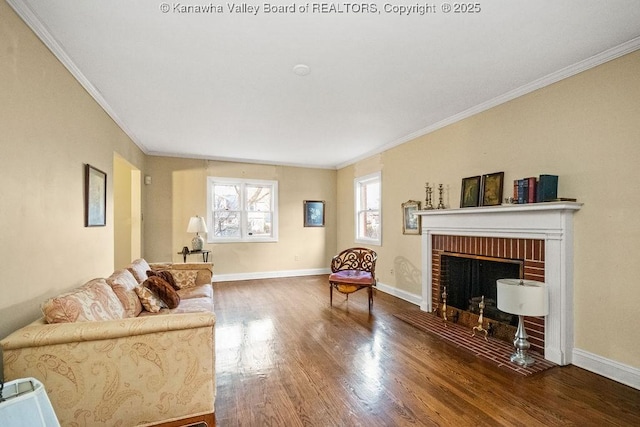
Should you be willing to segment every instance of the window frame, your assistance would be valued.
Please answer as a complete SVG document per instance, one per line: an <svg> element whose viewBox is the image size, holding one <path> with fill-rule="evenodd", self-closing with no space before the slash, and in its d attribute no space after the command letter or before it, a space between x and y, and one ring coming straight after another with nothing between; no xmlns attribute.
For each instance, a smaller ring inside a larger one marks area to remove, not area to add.
<svg viewBox="0 0 640 427"><path fill-rule="evenodd" d="M382 244L383 221L382 204L382 174L380 171L363 176L354 179L354 217L355 235L354 237L355 243L370 245L381 246ZM359 235L361 229L360 225L360 213L364 211L360 205L362 186L376 182L379 184L379 206L378 210L379 220L379 229L378 238L374 239Z"/></svg>
<svg viewBox="0 0 640 427"><path fill-rule="evenodd" d="M278 181L274 180L246 179L241 178L219 177L207 176L207 206L206 210L207 218L207 226L209 230L207 234L207 243L246 243L269 242L278 242ZM240 196L240 237L217 237L213 234L215 229L213 220L215 211L214 208L213 192L215 185L237 185L241 187ZM253 185L271 187L271 207L272 219L271 236L253 236L248 233L248 213L253 211L248 210L246 204L246 187Z"/></svg>

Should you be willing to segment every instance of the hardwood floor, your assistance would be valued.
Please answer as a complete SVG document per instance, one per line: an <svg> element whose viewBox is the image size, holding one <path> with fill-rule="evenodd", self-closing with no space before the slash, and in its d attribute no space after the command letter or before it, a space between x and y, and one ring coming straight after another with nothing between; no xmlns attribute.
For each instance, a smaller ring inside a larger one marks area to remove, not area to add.
<svg viewBox="0 0 640 427"><path fill-rule="evenodd" d="M333 309L329 305L329 290L326 276L304 277L215 283L217 396L215 418L218 426L481 426L640 425L640 391L612 381L574 366L558 367L527 377L501 370L395 318L393 313L419 309L414 305L376 290L371 316L367 308L367 292L352 293L347 303L342 294L334 295Z"/></svg>

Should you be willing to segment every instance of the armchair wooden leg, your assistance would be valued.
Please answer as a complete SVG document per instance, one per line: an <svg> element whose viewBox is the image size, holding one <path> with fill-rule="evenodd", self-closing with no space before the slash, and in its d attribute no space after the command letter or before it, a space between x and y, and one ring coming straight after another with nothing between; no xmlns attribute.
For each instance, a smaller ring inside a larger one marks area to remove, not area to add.
<svg viewBox="0 0 640 427"><path fill-rule="evenodd" d="M368 288L369 306L369 312L371 312L371 309L373 305L373 291L372 287L370 287Z"/></svg>
<svg viewBox="0 0 640 427"><path fill-rule="evenodd" d="M333 291L333 287L330 283L330 306L332 306Z"/></svg>

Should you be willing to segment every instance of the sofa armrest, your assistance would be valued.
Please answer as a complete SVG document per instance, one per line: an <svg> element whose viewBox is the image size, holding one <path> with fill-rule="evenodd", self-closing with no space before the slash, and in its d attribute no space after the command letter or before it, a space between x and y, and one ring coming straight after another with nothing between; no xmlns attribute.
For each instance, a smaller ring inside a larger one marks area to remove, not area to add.
<svg viewBox="0 0 640 427"><path fill-rule="evenodd" d="M187 263L153 263L149 264L152 270L167 270L171 272L180 288L199 286L205 284L211 284L213 271L213 263L207 262L189 262Z"/></svg>
<svg viewBox="0 0 640 427"><path fill-rule="evenodd" d="M215 353L214 348L215 314L199 312L193 313L162 315L98 322L82 322L50 325L37 320L0 341L3 351L5 381L26 377L34 377L44 384L61 425L145 425L213 413L215 397Z"/></svg>

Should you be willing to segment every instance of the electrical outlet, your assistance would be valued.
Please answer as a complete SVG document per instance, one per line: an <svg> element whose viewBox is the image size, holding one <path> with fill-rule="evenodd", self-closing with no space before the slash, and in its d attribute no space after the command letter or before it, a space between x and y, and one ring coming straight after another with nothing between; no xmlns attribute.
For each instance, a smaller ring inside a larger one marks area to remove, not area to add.
<svg viewBox="0 0 640 427"><path fill-rule="evenodd" d="M393 275L394 275L394 269L392 269L394 268L390 269L390 274Z"/></svg>
<svg viewBox="0 0 640 427"><path fill-rule="evenodd" d="M295 255L294 258L295 261L299 261L299 256L297 255Z"/></svg>

